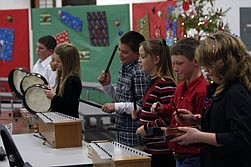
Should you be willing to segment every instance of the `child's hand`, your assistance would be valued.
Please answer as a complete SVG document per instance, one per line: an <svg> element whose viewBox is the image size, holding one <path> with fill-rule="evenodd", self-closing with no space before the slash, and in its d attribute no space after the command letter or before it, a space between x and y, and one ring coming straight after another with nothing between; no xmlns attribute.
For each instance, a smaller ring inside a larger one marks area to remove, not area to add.
<svg viewBox="0 0 251 167"><path fill-rule="evenodd" d="M113 103L107 103L103 105L101 109L102 109L102 111L107 113L111 113L115 112L115 104Z"/></svg>
<svg viewBox="0 0 251 167"><path fill-rule="evenodd" d="M108 71L106 74L105 71L102 71L101 75L98 77L98 81L100 82L102 86L106 86L106 85L110 84L111 80L110 72Z"/></svg>
<svg viewBox="0 0 251 167"><path fill-rule="evenodd" d="M144 129L144 125L140 126L136 131L136 134L140 136L146 136L147 135Z"/></svg>
<svg viewBox="0 0 251 167"><path fill-rule="evenodd" d="M138 116L138 110L134 111L136 110L132 110L131 112L131 116L132 120L137 120Z"/></svg>
<svg viewBox="0 0 251 167"><path fill-rule="evenodd" d="M160 102L157 102L153 103L153 105L151 107L150 111L154 114L156 114L162 111L162 104Z"/></svg>
<svg viewBox="0 0 251 167"><path fill-rule="evenodd" d="M52 90L49 86L48 88L44 90L45 93L48 99L53 99L53 98L56 94L53 89Z"/></svg>
<svg viewBox="0 0 251 167"><path fill-rule="evenodd" d="M192 112L186 109L178 109L178 114L177 112L173 113L175 114L175 118L178 123L196 124L200 124L199 123L201 119L201 115L199 114L192 114Z"/></svg>

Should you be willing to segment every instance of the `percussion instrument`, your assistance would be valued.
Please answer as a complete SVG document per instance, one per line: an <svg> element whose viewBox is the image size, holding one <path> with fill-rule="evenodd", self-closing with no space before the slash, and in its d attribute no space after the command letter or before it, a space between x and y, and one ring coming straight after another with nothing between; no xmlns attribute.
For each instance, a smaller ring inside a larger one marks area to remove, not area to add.
<svg viewBox="0 0 251 167"><path fill-rule="evenodd" d="M30 112L35 113L41 113L48 112L50 108L51 104L51 99L48 99L44 91L44 90L48 88L45 85L41 84L35 84L26 89L23 100L25 108Z"/></svg>
<svg viewBox="0 0 251 167"><path fill-rule="evenodd" d="M107 73L109 69L115 54L118 47L118 46L117 44L114 48L113 52L110 58L106 68L105 71L105 73Z"/></svg>
<svg viewBox="0 0 251 167"><path fill-rule="evenodd" d="M20 85L20 89L23 95L24 95L26 90L31 86L37 84L41 84L48 85L48 83L46 79L40 74L36 73L30 73L26 75L26 77L25 75L21 81Z"/></svg>
<svg viewBox="0 0 251 167"><path fill-rule="evenodd" d="M19 98L23 98L23 95L20 88L20 84L23 78L24 77L29 73L25 68L19 67L20 68L16 68L12 70L11 70L8 76L8 81L10 89L14 92L15 92L16 96Z"/></svg>
<svg viewBox="0 0 251 167"><path fill-rule="evenodd" d="M91 157L93 161L93 166L96 167L124 167L128 166L133 167L150 167L151 165L151 154L146 153L144 152L130 147L119 143L114 141L109 142L107 141L93 141L93 142L89 144L89 154Z"/></svg>
<svg viewBox="0 0 251 167"><path fill-rule="evenodd" d="M118 47L118 45L115 45L113 52L110 58L105 70L105 74L107 74L109 70L111 64L113 60L115 54Z"/></svg>
<svg viewBox="0 0 251 167"><path fill-rule="evenodd" d="M80 99L79 100L79 101L85 103L94 107L100 108L101 110L102 106L102 105L96 103L88 100Z"/></svg>
<svg viewBox="0 0 251 167"><path fill-rule="evenodd" d="M48 112L46 113L37 113L39 125L39 133L44 137L47 142L55 148L77 147L82 147L82 127L81 120L61 113L55 112Z"/></svg>

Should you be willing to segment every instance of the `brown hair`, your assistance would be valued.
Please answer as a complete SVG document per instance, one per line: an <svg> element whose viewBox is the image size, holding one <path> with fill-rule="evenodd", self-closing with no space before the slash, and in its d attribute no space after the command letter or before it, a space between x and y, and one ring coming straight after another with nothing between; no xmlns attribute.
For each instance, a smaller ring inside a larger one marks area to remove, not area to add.
<svg viewBox="0 0 251 167"><path fill-rule="evenodd" d="M62 95L63 93L65 83L69 76L76 76L80 78L80 62L79 53L76 47L71 44L65 43L60 45L55 48L55 54L57 54L62 63L62 71L60 71L58 72L57 83L57 87L59 83L59 80L61 80L59 88L59 95Z"/></svg>
<svg viewBox="0 0 251 167"><path fill-rule="evenodd" d="M121 37L120 40L121 43L126 45L134 52L138 53L139 49L139 45L142 41L146 41L145 40L144 36L139 33L135 31L130 31L128 32Z"/></svg>
<svg viewBox="0 0 251 167"><path fill-rule="evenodd" d="M140 46L142 46L147 55L151 56L151 57L155 56L159 56L160 58L160 60L158 64L158 75L159 77L163 77L167 76L174 80L175 81L173 72L172 67L171 57L170 54L170 50L166 43L164 39L161 40L157 39L153 39L145 41L144 41L140 43Z"/></svg>
<svg viewBox="0 0 251 167"><path fill-rule="evenodd" d="M220 93L230 83L235 80L239 80L246 88L249 91L251 91L251 58L246 47L242 41L238 38L227 33L222 32L218 32L208 37L203 41L202 41L200 45L196 50L196 58L199 63L203 66L212 68L215 76L219 78L222 82L215 93Z"/></svg>
<svg viewBox="0 0 251 167"><path fill-rule="evenodd" d="M57 45L57 41L56 40L53 36L49 35L45 35L47 36L43 36L38 39L38 42L42 44L49 50L51 49L54 50Z"/></svg>
<svg viewBox="0 0 251 167"><path fill-rule="evenodd" d="M194 38L190 38L192 37L188 38L183 38L181 39L176 43L172 46L171 50L171 54L172 56L175 55L181 55L185 57L190 61L192 61L195 57L194 52L195 54L195 49L199 46L200 42Z"/></svg>

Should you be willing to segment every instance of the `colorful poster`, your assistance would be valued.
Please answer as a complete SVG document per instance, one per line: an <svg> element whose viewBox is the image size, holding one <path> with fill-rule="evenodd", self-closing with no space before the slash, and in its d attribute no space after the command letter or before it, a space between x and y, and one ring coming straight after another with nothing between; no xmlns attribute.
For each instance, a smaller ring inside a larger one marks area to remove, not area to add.
<svg viewBox="0 0 251 167"><path fill-rule="evenodd" d="M45 14L40 14L40 25L50 25L52 20L51 15L50 13L43 13Z"/></svg>
<svg viewBox="0 0 251 167"><path fill-rule="evenodd" d="M14 38L14 29L8 28L0 28L0 59L2 60L11 61L12 59L13 50Z"/></svg>
<svg viewBox="0 0 251 167"><path fill-rule="evenodd" d="M82 31L82 20L81 20L77 17L75 17L68 13L62 10L60 10L59 13L60 17L60 21L64 24L70 27L71 28L76 30L80 32Z"/></svg>
<svg viewBox="0 0 251 167"><path fill-rule="evenodd" d="M99 11L97 12L87 12L87 16L88 26L89 36L90 42L92 46L109 46L109 42L108 27L106 16L106 12L104 11Z"/></svg>
<svg viewBox="0 0 251 167"><path fill-rule="evenodd" d="M137 21L137 31L142 34L145 38L146 40L150 39L150 35L149 22L148 14L144 15L141 19L140 17Z"/></svg>
<svg viewBox="0 0 251 167"><path fill-rule="evenodd" d="M148 16L149 28L149 34L151 39L154 38L162 38L166 39L167 33L167 27L166 16L168 11L167 10L167 5L173 6L177 5L175 1L166 1L164 2L160 2L140 3L133 3L132 6L133 26L133 30L138 31L139 31L138 26L138 20L145 17L146 15Z"/></svg>
<svg viewBox="0 0 251 167"><path fill-rule="evenodd" d="M70 43L69 36L68 37L68 32L66 31L62 31L64 32L61 32L55 35L54 36L57 42L57 44L68 43Z"/></svg>

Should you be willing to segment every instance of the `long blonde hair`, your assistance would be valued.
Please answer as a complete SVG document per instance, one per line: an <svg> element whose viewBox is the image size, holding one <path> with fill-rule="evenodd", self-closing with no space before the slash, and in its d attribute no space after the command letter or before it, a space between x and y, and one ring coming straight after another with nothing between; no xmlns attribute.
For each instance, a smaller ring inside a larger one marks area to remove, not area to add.
<svg viewBox="0 0 251 167"><path fill-rule="evenodd" d="M195 55L198 62L203 66L212 68L215 76L219 78L222 83L220 85L216 90L216 94L222 92L226 87L229 84L233 81L238 80L245 86L247 90L251 92L251 58L246 47L242 41L238 38L227 33L221 32L216 33L207 37L199 46L196 50Z"/></svg>
<svg viewBox="0 0 251 167"><path fill-rule="evenodd" d="M65 44L58 45L55 49L55 54L58 55L60 60L61 60L62 66L62 71L58 71L57 75L57 88L59 85L59 94L61 97L63 93L66 80L71 76L75 76L80 78L81 74L80 63L79 53L77 49L74 45L67 43L63 43Z"/></svg>
<svg viewBox="0 0 251 167"><path fill-rule="evenodd" d="M175 79L172 68L171 56L170 55L170 50L166 43L164 39L160 40L161 39L153 39L145 41L144 41L140 43L140 46L142 46L145 52L151 57L158 56L160 57L159 63L157 65L157 75L160 77L168 77L175 81Z"/></svg>

